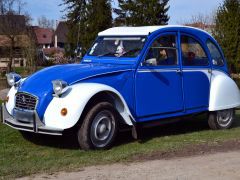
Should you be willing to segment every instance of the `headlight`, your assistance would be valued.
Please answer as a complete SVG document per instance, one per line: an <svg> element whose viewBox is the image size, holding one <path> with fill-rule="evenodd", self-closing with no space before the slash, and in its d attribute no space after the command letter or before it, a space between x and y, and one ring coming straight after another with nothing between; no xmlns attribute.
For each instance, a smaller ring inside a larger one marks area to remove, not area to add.
<svg viewBox="0 0 240 180"><path fill-rule="evenodd" d="M20 83L21 77L19 74L13 73L8 73L10 74L6 74L8 84L12 87L13 86L18 85L19 81Z"/></svg>
<svg viewBox="0 0 240 180"><path fill-rule="evenodd" d="M53 86L53 90L56 96L58 96L58 97L64 93L68 90L68 86L67 82L66 82L62 80L55 80L53 81L52 82Z"/></svg>

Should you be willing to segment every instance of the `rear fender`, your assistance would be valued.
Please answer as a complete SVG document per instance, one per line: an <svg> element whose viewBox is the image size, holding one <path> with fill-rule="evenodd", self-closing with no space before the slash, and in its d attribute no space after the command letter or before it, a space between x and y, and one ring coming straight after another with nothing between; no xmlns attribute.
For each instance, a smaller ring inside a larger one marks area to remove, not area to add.
<svg viewBox="0 0 240 180"><path fill-rule="evenodd" d="M240 93L238 87L234 81L227 75L223 72L215 70L213 70L212 73L211 85L210 92L209 111L214 111L227 109L234 108L240 106Z"/></svg>

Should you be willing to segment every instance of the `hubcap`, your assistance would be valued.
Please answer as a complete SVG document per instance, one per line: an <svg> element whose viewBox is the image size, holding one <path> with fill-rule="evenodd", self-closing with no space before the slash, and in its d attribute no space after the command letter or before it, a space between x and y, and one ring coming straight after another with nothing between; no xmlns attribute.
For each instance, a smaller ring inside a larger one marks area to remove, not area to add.
<svg viewBox="0 0 240 180"><path fill-rule="evenodd" d="M232 121L233 117L233 110L231 109L229 109L227 110L218 111L217 114L217 121L219 125L223 127L227 127Z"/></svg>
<svg viewBox="0 0 240 180"><path fill-rule="evenodd" d="M104 110L104 111L99 112L95 117L92 123L91 128L91 133L90 135L92 143L97 147L103 147L107 145L109 143L113 136L115 129L115 123L113 114L109 111L108 110Z"/></svg>

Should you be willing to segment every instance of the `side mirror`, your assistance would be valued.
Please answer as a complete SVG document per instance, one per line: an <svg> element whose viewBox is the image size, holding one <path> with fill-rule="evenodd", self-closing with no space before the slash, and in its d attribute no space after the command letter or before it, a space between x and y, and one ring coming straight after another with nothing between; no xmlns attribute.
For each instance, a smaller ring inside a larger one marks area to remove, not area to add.
<svg viewBox="0 0 240 180"><path fill-rule="evenodd" d="M218 64L217 60L213 59L212 60L213 65L218 65Z"/></svg>
<svg viewBox="0 0 240 180"><path fill-rule="evenodd" d="M142 64L144 66L157 66L157 59L156 58L153 58L145 60Z"/></svg>

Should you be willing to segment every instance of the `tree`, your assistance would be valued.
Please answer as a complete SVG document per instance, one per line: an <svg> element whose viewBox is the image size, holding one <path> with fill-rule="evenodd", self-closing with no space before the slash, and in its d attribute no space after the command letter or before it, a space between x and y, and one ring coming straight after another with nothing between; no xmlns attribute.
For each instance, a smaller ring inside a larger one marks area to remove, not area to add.
<svg viewBox="0 0 240 180"><path fill-rule="evenodd" d="M114 9L115 14L117 14L117 16L115 20L115 25L129 25L133 26L154 25L164 25L168 24L169 17L167 13L170 7L168 4L168 0L118 0L119 4L119 8Z"/></svg>
<svg viewBox="0 0 240 180"><path fill-rule="evenodd" d="M3 15L1 16L0 25L1 23L0 28L1 34L8 39L9 43L9 60L7 70L9 73L12 69L12 66L14 58L14 50L17 44L19 44L19 42L21 42L23 36L26 30L26 25L24 16L20 15L17 15L10 14L6 15Z"/></svg>
<svg viewBox="0 0 240 180"><path fill-rule="evenodd" d="M7 38L9 43L5 46L8 46L9 58L7 69L9 73L12 69L13 59L14 61L15 50L16 46L20 44L23 46L26 40L23 40L24 34L26 34L26 30L27 28L26 23L26 19L24 15L19 14L17 13L22 12L22 8L23 3L21 3L21 0L0 0L0 7L1 11L0 20L0 34L4 36L3 37Z"/></svg>
<svg viewBox="0 0 240 180"><path fill-rule="evenodd" d="M38 23L38 26L43 28L47 28L54 29L54 20L47 19L46 16L42 16L37 19Z"/></svg>
<svg viewBox="0 0 240 180"><path fill-rule="evenodd" d="M18 14L22 14L23 7L27 4L21 0L0 0L0 15L3 15L9 13Z"/></svg>
<svg viewBox="0 0 240 180"><path fill-rule="evenodd" d="M85 39L85 43L88 45L86 47L88 48L96 37L99 32L111 27L112 27L112 16L111 5L109 0L94 0L89 4L88 11L89 17L87 21L88 26L87 27L87 32L88 30L89 34L87 34L87 39Z"/></svg>
<svg viewBox="0 0 240 180"><path fill-rule="evenodd" d="M7 13L8 12L12 12L13 4L13 0L0 0L0 8L1 12L0 10L0 15L3 15Z"/></svg>
<svg viewBox="0 0 240 180"><path fill-rule="evenodd" d="M112 26L111 0L64 0L64 4L68 6L67 7L68 12L66 16L68 21L69 28L70 30L68 35L70 44L72 44L71 49L72 53L76 47L81 46L83 50L83 52L86 52L95 38L98 32L106 29Z"/></svg>
<svg viewBox="0 0 240 180"><path fill-rule="evenodd" d="M192 15L190 19L188 20L178 22L178 24L182 24L186 26L189 26L199 28L204 30L210 33L212 33L214 29L215 25L214 27L214 17L215 13L205 14L199 13L195 15Z"/></svg>
<svg viewBox="0 0 240 180"><path fill-rule="evenodd" d="M204 26L213 25L214 23L214 15L212 14L205 14L199 13L195 15L192 15L190 19L191 20L186 21L182 23L178 23L181 24L202 24ZM204 29L204 28L205 27L201 28Z"/></svg>
<svg viewBox="0 0 240 180"><path fill-rule="evenodd" d="M240 53L240 1L238 0L225 0L222 5L220 5L217 11L215 19L215 28L213 34L222 47L229 64L232 71L237 71L239 70L238 65L239 67Z"/></svg>
<svg viewBox="0 0 240 180"><path fill-rule="evenodd" d="M28 37L28 42L25 47L24 45L23 52L24 56L26 59L26 64L28 72L31 73L35 72L37 69L37 50L36 37L34 32L34 28L32 27L28 27L25 32Z"/></svg>
<svg viewBox="0 0 240 180"><path fill-rule="evenodd" d="M87 0L62 0L65 2L62 4L68 7L65 9L67 12L66 16L67 22L69 29L69 31L67 35L68 39L70 45L66 50L67 55L73 55L75 50L75 49L79 46L80 42L83 47L85 45L83 41L85 38L83 37L86 37L87 31L86 26L87 28L87 23L86 23L88 16L88 9L87 7L89 3ZM80 34L80 30L81 32L81 37Z"/></svg>

